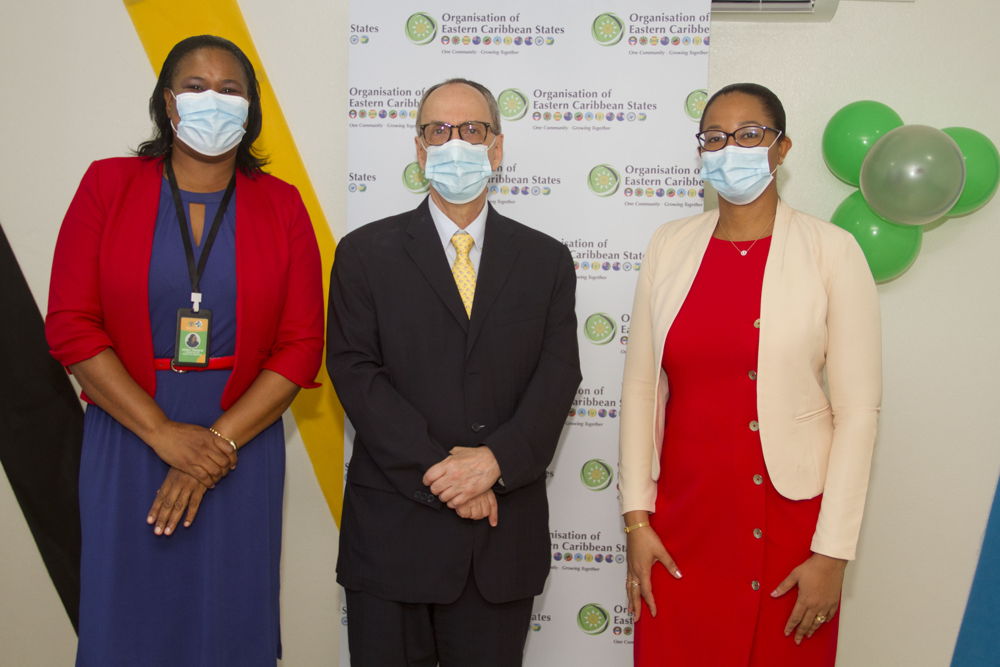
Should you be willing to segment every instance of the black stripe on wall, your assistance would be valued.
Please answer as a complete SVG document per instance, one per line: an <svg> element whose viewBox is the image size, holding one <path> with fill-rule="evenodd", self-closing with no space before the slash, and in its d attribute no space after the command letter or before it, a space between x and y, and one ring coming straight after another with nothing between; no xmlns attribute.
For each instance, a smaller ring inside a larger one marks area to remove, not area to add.
<svg viewBox="0 0 1000 667"><path fill-rule="evenodd" d="M74 628L78 627L81 539L78 494L78 479L83 422L83 411L65 371L49 354L44 335L43 320L4 232L0 226L0 379L0 460L48 571Z"/></svg>

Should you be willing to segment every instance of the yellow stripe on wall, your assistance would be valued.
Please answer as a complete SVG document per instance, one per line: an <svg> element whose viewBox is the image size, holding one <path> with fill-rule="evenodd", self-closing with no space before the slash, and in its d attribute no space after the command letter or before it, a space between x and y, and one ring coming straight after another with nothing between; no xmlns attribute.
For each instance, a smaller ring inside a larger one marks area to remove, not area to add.
<svg viewBox="0 0 1000 667"><path fill-rule="evenodd" d="M154 70L157 74L170 49L179 41L191 35L211 34L226 38L238 45L254 65L261 87L263 129L257 144L271 160L267 171L298 187L313 224L324 264L324 296L329 290L328 270L333 261L335 242L307 173L236 0L123 0ZM292 405L292 411L321 488L334 519L339 526L343 497L342 477L344 467L342 442L344 415L324 366L317 379L323 387L301 392Z"/></svg>

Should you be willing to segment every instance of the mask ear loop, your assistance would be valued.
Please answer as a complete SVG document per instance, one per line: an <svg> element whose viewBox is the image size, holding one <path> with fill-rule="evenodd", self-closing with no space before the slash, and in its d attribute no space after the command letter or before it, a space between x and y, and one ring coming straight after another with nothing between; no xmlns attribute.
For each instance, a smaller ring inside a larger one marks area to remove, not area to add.
<svg viewBox="0 0 1000 667"><path fill-rule="evenodd" d="M169 119L169 112L168 115L168 120L176 138L178 131L177 127L174 123L172 119ZM171 94L174 100L175 108L175 112L177 109L177 96L171 88L168 88L168 90ZM179 111L177 111L177 115L179 116Z"/></svg>
<svg viewBox="0 0 1000 667"><path fill-rule="evenodd" d="M778 133L775 139L766 149L769 150L774 147L783 135L783 131L779 130L774 130ZM774 169L769 172L769 175L773 177L775 174L779 166L781 166L781 160L776 165Z"/></svg>

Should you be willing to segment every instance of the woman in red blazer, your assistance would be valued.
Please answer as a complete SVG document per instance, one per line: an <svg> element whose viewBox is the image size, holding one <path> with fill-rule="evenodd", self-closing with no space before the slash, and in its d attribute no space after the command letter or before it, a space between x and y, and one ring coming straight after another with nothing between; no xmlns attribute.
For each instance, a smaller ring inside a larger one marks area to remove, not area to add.
<svg viewBox="0 0 1000 667"><path fill-rule="evenodd" d="M261 128L259 87L252 65L239 48L222 38L203 36L184 39L167 56L149 104L156 131L134 157L97 161L88 169L63 221L55 252L46 329L53 356L76 376L88 401L80 476L83 541L80 638L76 665L273 665L279 656L278 589L284 462L283 414L301 387L313 387L324 345L320 256L308 215L295 188L265 173L252 145Z"/></svg>

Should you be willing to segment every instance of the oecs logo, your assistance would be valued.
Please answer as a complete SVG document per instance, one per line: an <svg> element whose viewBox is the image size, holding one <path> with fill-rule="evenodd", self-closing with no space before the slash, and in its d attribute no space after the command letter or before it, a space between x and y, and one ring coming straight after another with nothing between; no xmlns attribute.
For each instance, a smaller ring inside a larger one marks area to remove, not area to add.
<svg viewBox="0 0 1000 667"><path fill-rule="evenodd" d="M589 635L597 635L603 633L607 628L609 623L610 617L607 611L602 607L595 603L589 603L581 607L577 615L577 623L579 628L585 633Z"/></svg>
<svg viewBox="0 0 1000 667"><path fill-rule="evenodd" d="M584 334L590 342L596 345L606 345L614 339L616 332L616 326L614 321L606 313L594 313L586 318L583 325Z"/></svg>
<svg viewBox="0 0 1000 667"><path fill-rule="evenodd" d="M410 163L404 168L402 176L403 183L407 190L415 194L423 194L427 192L429 188L429 182L426 178L418 162L415 161Z"/></svg>
<svg viewBox="0 0 1000 667"><path fill-rule="evenodd" d="M407 20L405 24L405 29L406 35L411 42L417 45L425 45L431 42L436 37L437 25L433 18L425 12L418 12L411 15Z"/></svg>
<svg viewBox="0 0 1000 667"><path fill-rule="evenodd" d="M689 119L698 122L701 118L708 99L708 94L706 89L695 89L686 96L684 104L684 110Z"/></svg>
<svg viewBox="0 0 1000 667"><path fill-rule="evenodd" d="M602 13L595 18L592 24L592 37L599 44L603 46L611 46L616 44L621 40L624 33L624 24L614 13Z"/></svg>
<svg viewBox="0 0 1000 667"><path fill-rule="evenodd" d="M588 175L587 180L589 189L595 194L602 197L607 197L613 195L617 190L620 184L620 176L616 169L610 165L606 164L599 164L591 169Z"/></svg>
<svg viewBox="0 0 1000 667"><path fill-rule="evenodd" d="M589 489L593 491L600 491L609 487L613 477L613 473L611 467L605 462L599 459L591 459L584 463L580 472L580 477L583 484Z"/></svg>
<svg viewBox="0 0 1000 667"><path fill-rule="evenodd" d="M520 91L514 88L509 88L504 90L498 95L497 100L500 114L503 119L511 121L518 120L525 116L529 106L529 102L527 96Z"/></svg>

